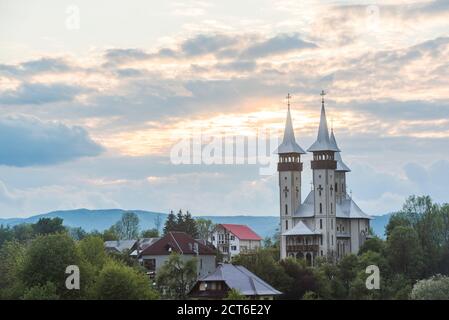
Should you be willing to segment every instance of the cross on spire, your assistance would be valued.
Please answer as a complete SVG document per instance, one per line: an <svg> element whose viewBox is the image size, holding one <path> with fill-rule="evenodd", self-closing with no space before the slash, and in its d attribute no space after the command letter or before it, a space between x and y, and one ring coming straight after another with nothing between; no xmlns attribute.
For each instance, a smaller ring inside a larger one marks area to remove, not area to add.
<svg viewBox="0 0 449 320"><path fill-rule="evenodd" d="M289 92L286 97L287 101L288 109L290 109L290 102L291 96Z"/></svg>
<svg viewBox="0 0 449 320"><path fill-rule="evenodd" d="M324 107L324 97L326 94L324 90L322 90L322 92L320 94L322 98L322 104Z"/></svg>

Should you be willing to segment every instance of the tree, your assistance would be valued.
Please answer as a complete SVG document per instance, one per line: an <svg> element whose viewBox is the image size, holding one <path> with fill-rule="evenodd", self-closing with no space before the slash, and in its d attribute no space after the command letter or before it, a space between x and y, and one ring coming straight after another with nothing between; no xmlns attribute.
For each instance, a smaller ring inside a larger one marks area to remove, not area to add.
<svg viewBox="0 0 449 320"><path fill-rule="evenodd" d="M170 254L168 261L158 270L156 281L157 285L160 289L167 297L177 299L186 299L188 293L196 281L197 271L197 262L196 258L187 260L183 260L179 254L174 252Z"/></svg>
<svg viewBox="0 0 449 320"><path fill-rule="evenodd" d="M145 275L130 267L125 266L115 261L109 261L103 268L100 273L96 282L94 291L96 299L109 300L151 300L159 298L157 292L151 288L149 280Z"/></svg>
<svg viewBox="0 0 449 320"><path fill-rule="evenodd" d="M413 287L411 294L411 299L416 300L449 300L449 277L440 275L438 275L430 278L418 281Z"/></svg>
<svg viewBox="0 0 449 320"><path fill-rule="evenodd" d="M126 212L122 214L121 220L116 223L115 227L120 240L127 240L134 239L138 238L139 232L139 219L137 215L135 213L131 212Z"/></svg>
<svg viewBox="0 0 449 320"><path fill-rule="evenodd" d="M178 231L176 230L175 230L177 225L176 217L172 210L170 212L165 223L164 230L163 229L164 234L166 234L171 231Z"/></svg>
<svg viewBox="0 0 449 320"><path fill-rule="evenodd" d="M21 296L23 289L23 285L20 276L20 271L25 255L25 249L24 245L16 241L7 241L0 248L0 299L17 299Z"/></svg>
<svg viewBox="0 0 449 320"><path fill-rule="evenodd" d="M422 251L418 236L415 230L409 226L398 226L393 229L387 242L387 252L391 267L394 272L402 273L415 280L420 275L422 268Z"/></svg>
<svg viewBox="0 0 449 320"><path fill-rule="evenodd" d="M110 241L119 240L119 236L115 224L108 229L104 230L102 234L102 237L104 241Z"/></svg>
<svg viewBox="0 0 449 320"><path fill-rule="evenodd" d="M365 253L369 251L380 253L384 253L385 249L385 241L377 237L372 237L374 238L367 239L364 243L360 248L358 254L360 255Z"/></svg>
<svg viewBox="0 0 449 320"><path fill-rule="evenodd" d="M12 229L8 226L0 225L0 245L1 247L4 242L13 240L14 236L14 233Z"/></svg>
<svg viewBox="0 0 449 320"><path fill-rule="evenodd" d="M103 241L100 237L96 236L88 236L82 240L78 244L78 246L81 257L87 262L96 268L101 269L107 260L107 255L104 249L104 245Z"/></svg>
<svg viewBox="0 0 449 320"><path fill-rule="evenodd" d="M233 257L232 263L236 265L241 265L249 270L281 292L285 292L289 291L291 286L292 286L293 280L275 259L273 255L273 250L270 249L260 248L250 255L238 255Z"/></svg>
<svg viewBox="0 0 449 320"><path fill-rule="evenodd" d="M27 241L33 239L35 235L34 230L34 224L23 223L22 224L16 225L12 228L14 233L14 238L18 241L22 242Z"/></svg>
<svg viewBox="0 0 449 320"><path fill-rule="evenodd" d="M58 294L56 292L56 286L51 282L47 282L46 284L42 285L37 285L27 289L23 297L24 300L58 300L59 298Z"/></svg>
<svg viewBox="0 0 449 320"><path fill-rule="evenodd" d="M227 295L224 300L247 300L247 297L242 294L239 290L232 288L232 289L228 291Z"/></svg>
<svg viewBox="0 0 449 320"><path fill-rule="evenodd" d="M184 218L184 229L180 231L184 231L195 239L198 238L198 231L196 222L193 218L189 211L187 211Z"/></svg>
<svg viewBox="0 0 449 320"><path fill-rule="evenodd" d="M199 239L209 241L211 237L214 230L215 226L211 220L202 218L198 218L197 220L196 218L196 223L198 234Z"/></svg>
<svg viewBox="0 0 449 320"><path fill-rule="evenodd" d="M87 235L87 233L84 229L80 227L78 227L70 228L69 226L68 231L70 236L75 240L80 240L84 239Z"/></svg>
<svg viewBox="0 0 449 320"><path fill-rule="evenodd" d="M284 294L283 298L288 299L301 299L307 291L317 291L318 287L318 282L311 268L308 268L304 260L299 260L292 258L288 258L281 261L280 262L281 267L283 268L285 272L292 280L292 282L289 288Z"/></svg>
<svg viewBox="0 0 449 320"><path fill-rule="evenodd" d="M79 296L80 292L74 292L80 290L67 290L65 286L65 281L67 276L65 272L67 266L72 265L81 266L81 260L73 239L69 237L66 233L58 233L38 237L32 241L26 252L21 273L21 279L27 287L42 286L49 282L53 283L56 287L57 294L62 297L74 297Z"/></svg>
<svg viewBox="0 0 449 320"><path fill-rule="evenodd" d="M33 227L34 234L39 235L44 235L62 232L66 231L66 229L63 225L63 219L59 218L60 217L56 217L54 218L40 218L37 223L34 224Z"/></svg>
<svg viewBox="0 0 449 320"><path fill-rule="evenodd" d="M157 229L155 228L152 229L144 230L141 232L141 237L144 238L155 238L159 237L159 233Z"/></svg>

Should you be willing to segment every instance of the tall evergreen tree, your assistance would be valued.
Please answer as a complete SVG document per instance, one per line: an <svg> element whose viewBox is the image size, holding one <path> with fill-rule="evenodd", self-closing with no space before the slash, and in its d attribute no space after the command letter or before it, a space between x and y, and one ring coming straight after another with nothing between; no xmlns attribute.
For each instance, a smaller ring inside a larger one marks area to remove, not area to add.
<svg viewBox="0 0 449 320"><path fill-rule="evenodd" d="M175 231L177 224L176 217L173 211L170 211L164 226L163 233L166 234L171 231Z"/></svg>

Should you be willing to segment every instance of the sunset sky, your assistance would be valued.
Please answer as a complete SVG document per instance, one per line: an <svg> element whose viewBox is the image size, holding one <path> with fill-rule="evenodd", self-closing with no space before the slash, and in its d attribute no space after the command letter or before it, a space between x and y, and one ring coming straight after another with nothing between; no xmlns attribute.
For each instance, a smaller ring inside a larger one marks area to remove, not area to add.
<svg viewBox="0 0 449 320"><path fill-rule="evenodd" d="M170 150L180 139L200 133L212 136L255 136L258 129L274 130L281 136L286 114L285 96L290 92L293 122L298 143L306 150L315 139L319 118L321 89L326 91L326 109L345 161L353 171L348 176L348 186L360 207L369 214L382 214L399 209L407 196L413 194L429 194L437 202L449 202L449 0L324 1L163 1L0 0L0 217L23 217L54 210L81 208L123 208L166 212L183 208L195 215L279 215L277 175L261 176L258 165L175 165L170 162ZM304 157L303 192L310 189L310 153Z"/></svg>

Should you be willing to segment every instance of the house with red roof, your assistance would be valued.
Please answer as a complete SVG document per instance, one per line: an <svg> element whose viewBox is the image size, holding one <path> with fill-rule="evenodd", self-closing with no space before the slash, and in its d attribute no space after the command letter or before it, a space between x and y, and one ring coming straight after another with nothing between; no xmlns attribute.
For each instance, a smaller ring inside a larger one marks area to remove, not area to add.
<svg viewBox="0 0 449 320"><path fill-rule="evenodd" d="M241 253L249 253L261 247L261 242L262 238L246 225L232 224L217 224L211 237L212 244L223 254L223 261L229 261L234 256Z"/></svg>
<svg viewBox="0 0 449 320"><path fill-rule="evenodd" d="M172 231L145 247L138 255L139 262L147 269L147 273L152 277L156 275L158 270L163 266L168 259L171 253L175 252L181 255L181 259L186 260L196 258L197 264L197 273L198 277L203 277L215 271L216 265L216 251L210 247L203 244L184 232L178 232Z"/></svg>

